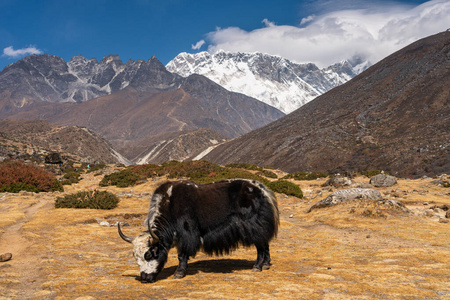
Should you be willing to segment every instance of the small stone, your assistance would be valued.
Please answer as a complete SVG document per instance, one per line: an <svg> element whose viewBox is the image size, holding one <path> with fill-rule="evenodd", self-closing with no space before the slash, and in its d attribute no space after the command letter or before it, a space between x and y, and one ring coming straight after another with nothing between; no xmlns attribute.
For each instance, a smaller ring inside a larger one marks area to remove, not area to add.
<svg viewBox="0 0 450 300"><path fill-rule="evenodd" d="M4 262L8 261L12 259L12 254L10 253L7 253L0 255L0 262Z"/></svg>
<svg viewBox="0 0 450 300"><path fill-rule="evenodd" d="M450 223L450 220L448 219L440 218L439 221L439 223Z"/></svg>
<svg viewBox="0 0 450 300"><path fill-rule="evenodd" d="M98 224L101 226L105 226L109 227L110 225L110 223L106 221L102 221Z"/></svg>
<svg viewBox="0 0 450 300"><path fill-rule="evenodd" d="M371 236L369 235L367 235L366 238L371 238Z"/></svg>
<svg viewBox="0 0 450 300"><path fill-rule="evenodd" d="M429 203L427 202L423 202L423 205L429 205Z"/></svg>
<svg viewBox="0 0 450 300"><path fill-rule="evenodd" d="M289 218L293 218L294 215L292 213L289 217Z"/></svg>
<svg viewBox="0 0 450 300"><path fill-rule="evenodd" d="M448 219L450 219L450 211L449 209L446 213L445 217Z"/></svg>

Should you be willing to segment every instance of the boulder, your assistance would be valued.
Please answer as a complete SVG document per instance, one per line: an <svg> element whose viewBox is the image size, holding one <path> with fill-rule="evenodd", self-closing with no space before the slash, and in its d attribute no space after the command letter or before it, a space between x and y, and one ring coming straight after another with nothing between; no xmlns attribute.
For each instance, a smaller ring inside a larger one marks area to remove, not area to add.
<svg viewBox="0 0 450 300"><path fill-rule="evenodd" d="M374 176L370 179L370 184L376 187L390 187L397 183L397 181L395 177L389 175L383 174L379 174Z"/></svg>
<svg viewBox="0 0 450 300"><path fill-rule="evenodd" d="M372 189L350 188L352 189L337 190L339 191L334 192L324 199L311 206L311 208L307 211L310 212L314 209L319 208L326 207L338 204L346 201L358 199L380 200L382 199L382 195L378 190Z"/></svg>
<svg viewBox="0 0 450 300"><path fill-rule="evenodd" d="M353 183L351 179L345 176L337 175L330 177L325 183L324 186L332 186L336 187L345 186L349 186Z"/></svg>
<svg viewBox="0 0 450 300"><path fill-rule="evenodd" d="M45 163L50 164L61 164L62 162L62 158L60 154L56 152L54 152L45 156Z"/></svg>

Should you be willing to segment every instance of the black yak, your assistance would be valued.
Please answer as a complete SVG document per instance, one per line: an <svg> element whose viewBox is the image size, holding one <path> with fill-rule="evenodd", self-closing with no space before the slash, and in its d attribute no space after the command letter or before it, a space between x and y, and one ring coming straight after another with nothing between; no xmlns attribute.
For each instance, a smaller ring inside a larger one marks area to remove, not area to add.
<svg viewBox="0 0 450 300"><path fill-rule="evenodd" d="M270 261L269 241L277 234L279 223L279 214L276 197L266 186L256 180L234 179L208 184L198 184L188 181L165 182L155 190L150 203L149 212L145 222L148 229L134 239L124 236L118 223L119 234L124 240L133 244L133 254L140 268L141 282L154 282L157 276L163 268L168 256L168 252L172 246L177 246L179 263L173 278L183 278L186 274L189 257L194 257L201 247L206 254L226 255L240 245L247 246L255 245L257 250L257 258L252 271L260 271L264 269L269 269Z"/></svg>

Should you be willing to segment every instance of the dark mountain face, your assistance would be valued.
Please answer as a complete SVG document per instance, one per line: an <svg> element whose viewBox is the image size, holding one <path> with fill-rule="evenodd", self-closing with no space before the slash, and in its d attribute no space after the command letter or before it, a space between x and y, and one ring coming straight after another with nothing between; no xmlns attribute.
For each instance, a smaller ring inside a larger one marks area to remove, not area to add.
<svg viewBox="0 0 450 300"><path fill-rule="evenodd" d="M5 68L0 74L0 117L4 118L26 106L41 102L83 102L101 96L108 95L121 90L129 86L141 91L147 91L156 89L163 90L177 87L183 77L168 72L162 64L154 57L146 61L141 60L135 61L130 60L124 65L117 55L108 55L98 63L96 59L89 60L79 55L74 57L68 62L56 56L44 54L45 55L31 55Z"/></svg>
<svg viewBox="0 0 450 300"><path fill-rule="evenodd" d="M245 162L271 166L291 172L300 171L340 171L381 169L400 176L413 176L430 175L450 172L450 90L450 32L448 31L418 41L388 57L345 84L330 91L290 114L264 127L218 147L204 158L218 163Z"/></svg>

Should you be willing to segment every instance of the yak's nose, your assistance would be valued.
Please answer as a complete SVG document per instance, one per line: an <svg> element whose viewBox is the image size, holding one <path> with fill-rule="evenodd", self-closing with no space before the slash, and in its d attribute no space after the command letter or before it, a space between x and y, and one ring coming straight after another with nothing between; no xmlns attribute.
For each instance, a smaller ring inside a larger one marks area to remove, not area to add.
<svg viewBox="0 0 450 300"><path fill-rule="evenodd" d="M141 282L146 283L151 283L155 282L156 276L156 274L148 274L144 272L141 272Z"/></svg>

